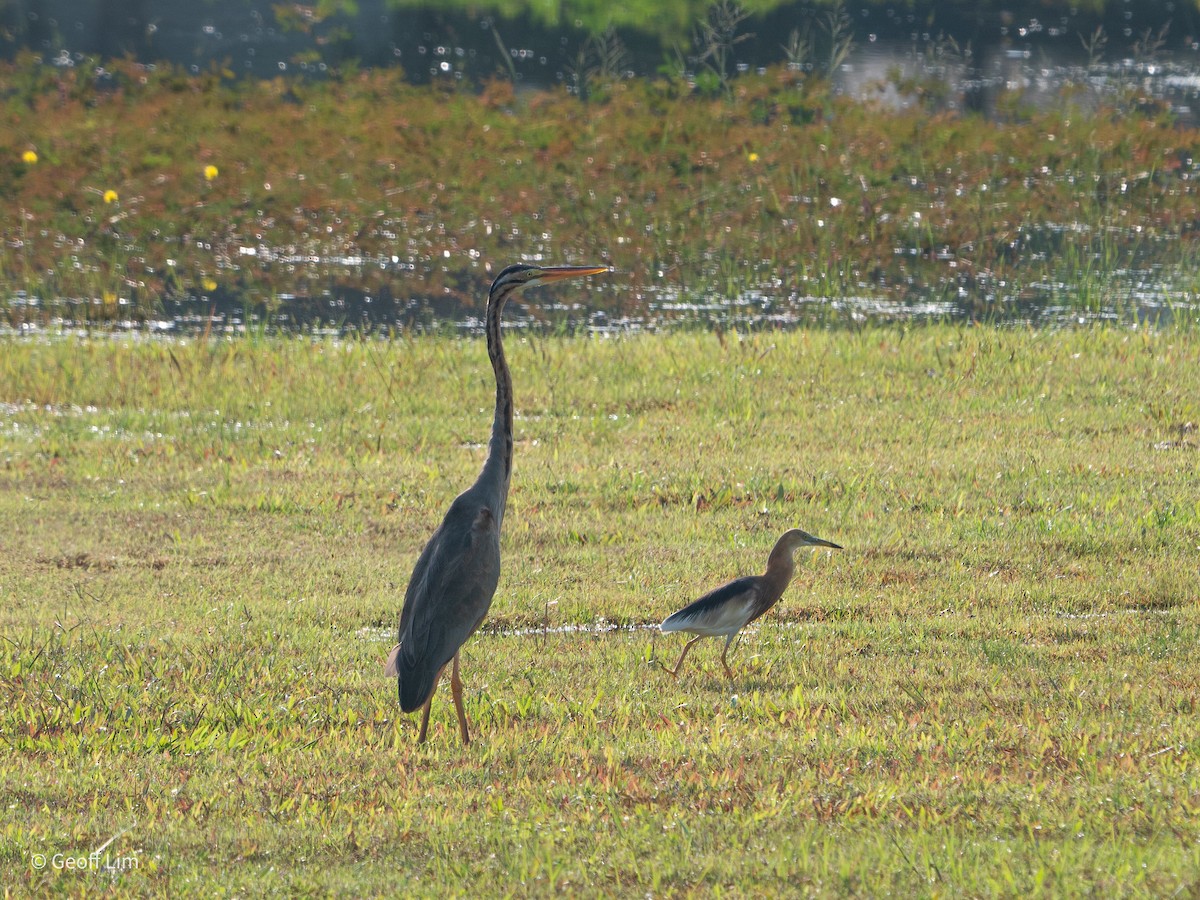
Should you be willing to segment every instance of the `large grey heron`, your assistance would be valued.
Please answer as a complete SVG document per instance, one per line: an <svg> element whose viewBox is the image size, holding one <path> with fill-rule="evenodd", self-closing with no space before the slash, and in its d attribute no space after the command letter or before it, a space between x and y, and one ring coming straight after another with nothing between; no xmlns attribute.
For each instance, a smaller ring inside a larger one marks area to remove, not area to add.
<svg viewBox="0 0 1200 900"><path fill-rule="evenodd" d="M729 678L734 677L726 658L729 647L742 628L770 610L782 596L794 574L794 551L803 546L825 547L842 549L839 545L816 537L796 528L786 532L779 538L769 556L764 575L741 577L711 591L667 618L660 626L660 632L684 631L697 635L686 643L673 669L665 669L672 677L676 677L688 650L704 636L725 636L727 640L720 659Z"/></svg>
<svg viewBox="0 0 1200 900"><path fill-rule="evenodd" d="M486 461L475 483L453 501L443 521L420 554L409 582L399 624L398 641L385 663L385 675L397 678L401 709L407 713L423 707L418 743L425 741L433 694L445 666L452 662L451 689L464 744L469 744L469 730L463 706L459 669L461 645L476 631L490 607L500 574L500 533L511 476L513 448L513 403L511 378L502 345L501 318L506 301L514 292L533 285L609 272L605 266L563 266L547 267L519 264L507 267L496 277L489 291L486 310L486 342L496 381L495 413Z"/></svg>

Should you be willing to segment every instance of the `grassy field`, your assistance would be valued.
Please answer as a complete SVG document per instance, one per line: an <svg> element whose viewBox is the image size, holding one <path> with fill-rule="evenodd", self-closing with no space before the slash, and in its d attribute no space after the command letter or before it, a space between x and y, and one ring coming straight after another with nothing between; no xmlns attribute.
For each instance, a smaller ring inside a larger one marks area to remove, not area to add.
<svg viewBox="0 0 1200 900"><path fill-rule="evenodd" d="M491 377L481 339L157 341L109 339L11 340L0 346L0 780L6 800L0 866L12 894L416 893L642 895L1194 895L1200 887L1200 772L1195 759L1200 643L1197 591L1200 338L1193 329L1031 331L932 326L911 329L649 336L615 340L509 338L517 401L516 469L503 541L505 571L488 622L464 649L464 677L475 742L463 748L445 687L436 695L429 742L421 747L382 670L413 561L452 498L476 476L491 419ZM644 629L721 580L761 569L776 536L796 525L846 547L805 557L785 598L731 653L737 680L723 677L716 640L697 645L677 683L656 666L678 654L684 638ZM111 840L97 864L77 859Z"/></svg>

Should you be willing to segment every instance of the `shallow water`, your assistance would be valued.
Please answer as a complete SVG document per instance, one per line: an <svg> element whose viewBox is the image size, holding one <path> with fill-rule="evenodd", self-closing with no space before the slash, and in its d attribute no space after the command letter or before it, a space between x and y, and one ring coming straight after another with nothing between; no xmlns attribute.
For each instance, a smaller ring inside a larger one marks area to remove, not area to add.
<svg viewBox="0 0 1200 900"><path fill-rule="evenodd" d="M696 264L691 285L680 285L662 272L614 273L589 280L587 287L548 288L510 302L504 317L507 330L600 335L662 331L685 327L725 329L783 329L808 326L855 327L870 323L940 320L989 321L1016 326L1051 326L1097 322L1160 325L1200 312L1199 273L1176 268L1186 233L1148 230L1139 224L1097 230L1081 222L1036 222L1018 226L1005 247L1013 272L1005 279L978 271L949 247L896 246L879 250L874 281L841 272L842 285L824 284L800 272L781 273L772 260L743 262L737 281L750 286L728 296L724 260L714 253ZM158 334L240 334L257 331L332 334L392 331L482 333L482 305L492 273L473 250L460 259L440 258L442 280L436 290L426 278L434 261L424 256L373 256L315 243L300 249L259 244L212 250L215 266L225 254L250 261L276 283L295 278L297 288L278 294L270 309L220 287L204 295L163 298L159 315L147 319L133 310L102 327L119 332ZM47 301L18 291L7 299L9 318L24 333L52 333L83 327L100 301L85 299ZM1075 281L1043 274L1069 252L1083 271ZM1200 177L1200 160L1188 160L1182 177ZM1029 175L1071 183L1075 173ZM323 285L319 293L302 293L299 284ZM1089 257L1080 244L1100 248ZM539 252L527 261L544 261Z"/></svg>
<svg viewBox="0 0 1200 900"><path fill-rule="evenodd" d="M1164 328L1180 317L1195 317L1200 310L1195 293L1132 277L1120 290L1120 301L1085 309L1063 301L1071 292L1070 284L1036 284L1018 294L982 301L965 293L954 300L941 297L898 300L866 294L835 297L750 290L729 299L715 295L699 297L672 287L644 289L644 311L617 315L605 308L617 289L588 288L588 302L544 307L509 302L504 324L506 331L605 336L695 328L754 330L808 327L859 327L871 324L935 321L989 322L1012 327L1054 327L1104 322ZM102 331L111 334L181 336L234 336L255 333L296 333L331 336L365 333L484 333L479 307L468 312L462 302L443 298L381 299L366 296L355 288L339 287L320 297L282 297L283 304L275 313L249 307L231 295L165 301L162 315L148 319L130 318L89 325L83 308L78 318L59 314L44 320L32 316L17 326L0 323L0 335L58 335ZM482 279L477 287L481 308L487 282ZM40 301L35 299L28 304L35 309Z"/></svg>
<svg viewBox="0 0 1200 900"><path fill-rule="evenodd" d="M596 635L648 631L657 632L659 627L657 622L643 623L615 624L600 618L597 622L542 627L510 628L484 623L480 630L481 634L500 637L520 637L543 638L549 636L574 635ZM358 635L368 641L386 643L394 642L397 634L396 629L363 628L358 630Z"/></svg>
<svg viewBox="0 0 1200 900"><path fill-rule="evenodd" d="M541 639L553 636L636 634L642 632L659 633L659 622L630 623L618 624L601 618L593 622L516 628L485 622L479 633L487 636ZM1085 621L1106 619L1121 616L1162 615L1172 614L1175 610L1163 609L1124 608L1105 612L1083 613L1071 613L1060 611L1043 612L1040 617L1074 621ZM396 638L396 628L359 628L357 634L366 641L392 644ZM806 629L814 626L811 621L772 621L769 627L784 629ZM759 630L757 624L743 629L741 636L753 636Z"/></svg>

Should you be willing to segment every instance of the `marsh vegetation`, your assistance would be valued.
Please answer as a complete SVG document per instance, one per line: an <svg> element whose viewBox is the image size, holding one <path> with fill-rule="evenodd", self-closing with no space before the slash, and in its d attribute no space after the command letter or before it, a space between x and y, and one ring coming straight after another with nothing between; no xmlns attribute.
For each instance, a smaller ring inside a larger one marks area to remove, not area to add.
<svg viewBox="0 0 1200 900"><path fill-rule="evenodd" d="M361 69L348 62L312 78L289 71L269 79L248 79L220 63L196 73L168 64L86 59L61 67L28 53L0 68L0 99L7 127L0 148L0 194L8 210L0 253L0 301L8 324L111 323L172 328L311 325L426 329L468 325L489 272L513 259L567 261L603 255L626 276L576 305L538 311L528 323L553 329L666 327L678 322L773 326L911 315L1043 322L1086 316L1126 319L1190 311L1195 302L1197 136L1185 95L1164 93L1166 33L1120 38L1092 32L1086 61L1067 68L998 68L972 81L972 48L939 34L914 37L905 65L863 60L847 92L842 64L856 38L842 12L818 10L778 43L774 65L748 68L737 57L753 20L737 4L720 3L696 25L694 43L651 76L630 78L623 38L612 30L584 39L564 62L558 87L527 90L508 69L412 84L403 69Z"/></svg>

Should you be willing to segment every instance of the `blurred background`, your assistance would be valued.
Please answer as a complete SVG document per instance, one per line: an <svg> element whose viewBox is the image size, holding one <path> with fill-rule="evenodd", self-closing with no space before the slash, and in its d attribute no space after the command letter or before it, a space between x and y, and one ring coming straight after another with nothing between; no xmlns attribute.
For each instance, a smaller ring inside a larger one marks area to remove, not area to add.
<svg viewBox="0 0 1200 900"><path fill-rule="evenodd" d="M624 66L630 76L651 76L674 64L674 52L690 52L696 32L717 5L704 0L648 0L618 3L572 0L550 3L533 0L324 0L314 3L224 0L4 0L0 4L0 49L9 59L22 50L35 50L55 65L72 66L94 57L180 64L198 72L214 64L228 65L236 74L270 78L281 72L324 73L347 66L400 67L415 84L446 76L475 79L505 75L540 86L569 81L580 47L589 40L612 30L622 40ZM1192 0L1043 2L916 2L800 3L787 0L751 0L727 6L747 23L736 45L736 66L764 67L785 59L789 33L821 13L836 15L852 45L845 61L870 69L878 60L906 56L912 47L940 38L973 47L979 67L1014 54L1052 64L1073 64L1088 59L1087 37L1100 29L1131 58L1160 40L1157 50L1165 50L1170 33L1174 52L1195 51L1199 11Z"/></svg>
<svg viewBox="0 0 1200 900"><path fill-rule="evenodd" d="M787 325L816 318L983 316L1028 321L1085 315L1154 317L1193 307L1194 133L1200 88L1200 10L1195 2L876 3L671 0L628 2L329 0L314 3L214 0L0 0L0 84L10 127L1 142L0 193L9 211L0 261L0 311L10 326L110 322L167 328L271 322L343 327L471 328L481 280L514 259L611 262L629 278L593 305L531 311L525 325L566 329L651 328L678 322ZM1044 145L1056 122L1075 124L1052 148Z"/></svg>

